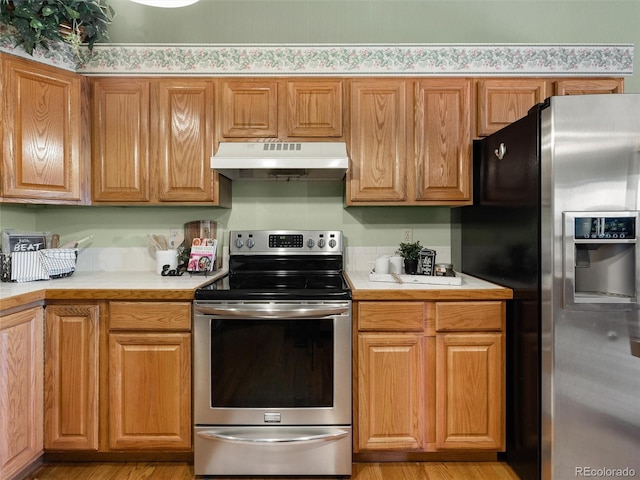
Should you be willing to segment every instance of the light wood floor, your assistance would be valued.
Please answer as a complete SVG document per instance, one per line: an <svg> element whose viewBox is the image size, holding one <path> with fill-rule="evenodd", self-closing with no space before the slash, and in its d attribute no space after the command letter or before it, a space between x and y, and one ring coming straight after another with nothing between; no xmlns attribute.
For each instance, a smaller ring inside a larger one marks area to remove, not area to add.
<svg viewBox="0 0 640 480"><path fill-rule="evenodd" d="M351 480L518 480L518 476L504 463L496 462L403 462L399 463L354 463ZM162 463L143 462L139 463L55 463L47 464L27 478L31 480L188 480L194 479L193 465L186 463ZM240 477L244 480L258 480L245 477ZM214 477L218 480L225 480L220 477ZM272 476L268 479L275 480Z"/></svg>

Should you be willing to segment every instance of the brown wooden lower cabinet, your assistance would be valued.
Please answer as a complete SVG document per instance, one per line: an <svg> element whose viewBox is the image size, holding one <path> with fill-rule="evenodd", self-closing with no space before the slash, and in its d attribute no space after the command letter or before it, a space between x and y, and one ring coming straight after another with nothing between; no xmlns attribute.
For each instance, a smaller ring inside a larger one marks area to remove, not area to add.
<svg viewBox="0 0 640 480"><path fill-rule="evenodd" d="M148 452L189 452L191 448L191 302L167 301L96 301L85 304L72 304L57 302L46 307L45 367L45 449L49 452L63 453L67 451L101 454Z"/></svg>
<svg viewBox="0 0 640 480"><path fill-rule="evenodd" d="M41 305L18 312L0 316L0 479L11 479L41 456L43 449L43 370L42 366L43 344L43 310Z"/></svg>
<svg viewBox="0 0 640 480"><path fill-rule="evenodd" d="M109 389L109 448L114 449L130 449L137 450L191 448L191 384L190 380L191 356L191 340L189 332L161 333L135 332L117 333L110 332L109 337L109 358L110 362Z"/></svg>
<svg viewBox="0 0 640 480"><path fill-rule="evenodd" d="M358 450L400 449L405 450L425 450L425 425L427 414L425 407L424 396L426 386L425 379L424 340L422 334L410 333L363 333L358 335L358 405L359 409L358 422Z"/></svg>
<svg viewBox="0 0 640 480"><path fill-rule="evenodd" d="M504 382L503 337L501 333L465 333L436 334L436 338L436 432L436 449L504 449L503 428L504 418L503 386Z"/></svg>
<svg viewBox="0 0 640 480"><path fill-rule="evenodd" d="M46 309L45 351L45 449L81 450L95 450L99 449L98 424L99 415L98 406L99 359L99 306L95 304L89 305L50 305Z"/></svg>
<svg viewBox="0 0 640 480"><path fill-rule="evenodd" d="M505 394L504 336L505 306L504 301L450 301L446 302L392 301L359 301L354 306L356 335L354 359L355 393L354 397L355 453L414 452L432 453L471 452L498 452L504 450Z"/></svg>

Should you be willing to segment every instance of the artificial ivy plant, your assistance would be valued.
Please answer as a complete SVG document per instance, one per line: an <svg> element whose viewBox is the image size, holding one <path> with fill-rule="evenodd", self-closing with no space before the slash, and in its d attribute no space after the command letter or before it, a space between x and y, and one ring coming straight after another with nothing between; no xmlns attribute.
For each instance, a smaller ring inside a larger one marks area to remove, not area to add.
<svg viewBox="0 0 640 480"><path fill-rule="evenodd" d="M50 42L64 41L70 44L76 49L82 43L87 43L90 51L97 41L108 40L108 26L112 21L115 13L112 7L104 0L0 0L0 23L13 26L16 32L17 44L22 46L27 53L32 55L35 48L40 46L48 50Z"/></svg>

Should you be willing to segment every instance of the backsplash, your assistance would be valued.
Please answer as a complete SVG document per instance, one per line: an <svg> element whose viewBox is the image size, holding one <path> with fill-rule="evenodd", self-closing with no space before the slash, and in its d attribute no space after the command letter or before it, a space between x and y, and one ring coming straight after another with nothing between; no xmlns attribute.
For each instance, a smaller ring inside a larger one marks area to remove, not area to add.
<svg viewBox="0 0 640 480"><path fill-rule="evenodd" d="M147 247L111 248L80 248L76 267L76 271L81 272L105 271L112 272L126 272L155 271L155 261ZM380 255L393 255L398 246L370 246L368 247L346 247L345 256L346 271L368 271L370 262ZM437 251L436 261L440 263L451 263L451 246L428 246ZM228 247L224 247L223 254L223 264L227 266Z"/></svg>

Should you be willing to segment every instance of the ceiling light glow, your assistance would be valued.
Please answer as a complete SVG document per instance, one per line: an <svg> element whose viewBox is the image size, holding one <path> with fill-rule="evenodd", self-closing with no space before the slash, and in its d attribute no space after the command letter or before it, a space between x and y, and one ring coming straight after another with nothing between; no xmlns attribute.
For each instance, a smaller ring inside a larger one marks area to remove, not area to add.
<svg viewBox="0 0 640 480"><path fill-rule="evenodd" d="M169 8L173 8L182 7L194 4L200 0L131 0L132 2L144 5L156 7Z"/></svg>

